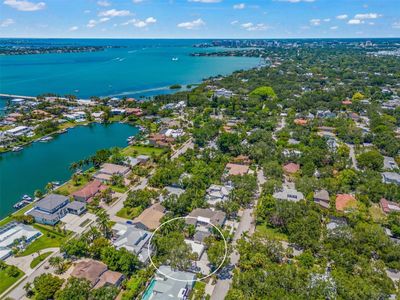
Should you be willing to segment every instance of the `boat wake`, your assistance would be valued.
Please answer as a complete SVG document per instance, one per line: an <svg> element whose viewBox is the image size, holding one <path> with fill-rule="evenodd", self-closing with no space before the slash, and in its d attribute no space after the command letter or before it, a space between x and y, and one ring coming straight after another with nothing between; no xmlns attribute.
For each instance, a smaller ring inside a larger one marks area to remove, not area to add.
<svg viewBox="0 0 400 300"><path fill-rule="evenodd" d="M123 96L136 94L152 92L154 91L169 90L169 87L167 86L162 86L164 87L160 87L148 89L138 90L132 91L128 91L115 94L104 96L106 97L110 97Z"/></svg>

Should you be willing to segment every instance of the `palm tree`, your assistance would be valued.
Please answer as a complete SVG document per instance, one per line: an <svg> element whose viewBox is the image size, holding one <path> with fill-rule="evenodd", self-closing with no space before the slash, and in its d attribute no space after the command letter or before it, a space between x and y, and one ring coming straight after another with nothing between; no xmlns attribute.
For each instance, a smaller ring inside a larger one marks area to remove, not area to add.
<svg viewBox="0 0 400 300"><path fill-rule="evenodd" d="M96 220L99 226L100 231L103 233L104 237L108 238L111 232L111 226L109 216L105 210L103 209L99 209L96 214L97 218L97 220Z"/></svg>
<svg viewBox="0 0 400 300"><path fill-rule="evenodd" d="M52 182L48 182L50 183L47 183L45 189L47 192L48 193L50 193L54 188L54 186Z"/></svg>
<svg viewBox="0 0 400 300"><path fill-rule="evenodd" d="M55 268L56 269L56 273L60 274L63 273L63 272L65 268L65 263L64 259L60 256L54 256L49 259L49 265Z"/></svg>
<svg viewBox="0 0 400 300"><path fill-rule="evenodd" d="M72 180L75 186L77 186L79 183L80 178L78 174L76 173L75 172L72 176Z"/></svg>

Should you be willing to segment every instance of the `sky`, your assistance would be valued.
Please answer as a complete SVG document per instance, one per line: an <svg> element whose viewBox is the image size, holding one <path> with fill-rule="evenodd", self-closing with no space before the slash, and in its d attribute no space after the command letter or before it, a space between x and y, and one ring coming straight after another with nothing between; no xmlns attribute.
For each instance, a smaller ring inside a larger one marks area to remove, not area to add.
<svg viewBox="0 0 400 300"><path fill-rule="evenodd" d="M28 37L37 38L41 37L64 38L336 38L400 37L400 0L251 0L247 1L219 0L0 0L0 37Z"/></svg>

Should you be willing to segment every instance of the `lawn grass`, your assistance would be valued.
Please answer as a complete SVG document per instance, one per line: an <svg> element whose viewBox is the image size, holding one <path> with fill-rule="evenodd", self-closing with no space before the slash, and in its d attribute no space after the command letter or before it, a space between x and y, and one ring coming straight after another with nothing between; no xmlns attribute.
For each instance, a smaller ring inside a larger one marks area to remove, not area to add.
<svg viewBox="0 0 400 300"><path fill-rule="evenodd" d="M0 226L3 226L11 222L12 221L14 221L14 217L23 215L26 212L32 208L33 208L34 204L32 203L29 204L23 208L17 211L11 215L6 217L0 221Z"/></svg>
<svg viewBox="0 0 400 300"><path fill-rule="evenodd" d="M16 277L12 277L7 274L7 270L6 269L0 270L0 294L2 294L4 292L11 286L21 278L24 274L25 273L20 270L19 269L19 273Z"/></svg>
<svg viewBox="0 0 400 300"><path fill-rule="evenodd" d="M132 209L124 207L119 211L115 214L119 217L127 219L133 219L138 216L142 212L142 208L140 206L138 207L132 208Z"/></svg>
<svg viewBox="0 0 400 300"><path fill-rule="evenodd" d="M52 252L46 252L36 257L32 260L30 264L30 268L34 268L40 263L46 259Z"/></svg>
<svg viewBox="0 0 400 300"><path fill-rule="evenodd" d="M272 228L269 227L264 224L260 225L257 225L256 228L256 234L260 236L261 237L269 239L284 241L288 241L288 239L287 235L284 234L277 231L276 229Z"/></svg>
<svg viewBox="0 0 400 300"><path fill-rule="evenodd" d="M133 145L134 146L129 146L125 148L122 150L122 154L127 156L146 155L150 156L153 153L157 156L161 155L166 150L159 148L151 147L147 146L143 146Z"/></svg>
<svg viewBox="0 0 400 300"><path fill-rule="evenodd" d="M190 294L190 299L193 300L203 299L205 292L206 283L201 281L196 281L193 289Z"/></svg>
<svg viewBox="0 0 400 300"><path fill-rule="evenodd" d="M26 256L35 253L44 249L58 247L65 241L69 234L65 235L56 231L50 226L36 224L32 226L38 230L42 232L43 235L31 243L27 247L23 252L18 254L17 256Z"/></svg>
<svg viewBox="0 0 400 300"><path fill-rule="evenodd" d="M372 218L375 222L381 222L385 220L386 216L382 211L378 204L374 204L369 208L369 212Z"/></svg>
<svg viewBox="0 0 400 300"><path fill-rule="evenodd" d="M71 180L67 182L63 185L57 189L56 188L55 193L63 195L68 196L73 193L79 190L90 181L88 179L86 176L80 176L80 177L79 181L77 185Z"/></svg>

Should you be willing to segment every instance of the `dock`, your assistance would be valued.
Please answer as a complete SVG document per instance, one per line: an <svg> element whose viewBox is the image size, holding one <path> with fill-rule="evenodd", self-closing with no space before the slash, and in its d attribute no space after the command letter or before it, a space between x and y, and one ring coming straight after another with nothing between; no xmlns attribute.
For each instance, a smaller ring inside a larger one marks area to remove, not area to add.
<svg viewBox="0 0 400 300"><path fill-rule="evenodd" d="M38 97L30 96L17 95L9 94L0 94L0 97L14 98L18 98L32 100L34 100Z"/></svg>

